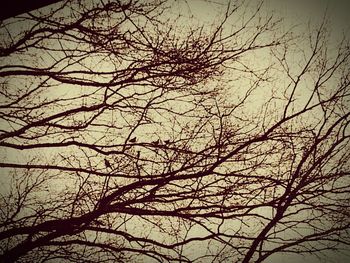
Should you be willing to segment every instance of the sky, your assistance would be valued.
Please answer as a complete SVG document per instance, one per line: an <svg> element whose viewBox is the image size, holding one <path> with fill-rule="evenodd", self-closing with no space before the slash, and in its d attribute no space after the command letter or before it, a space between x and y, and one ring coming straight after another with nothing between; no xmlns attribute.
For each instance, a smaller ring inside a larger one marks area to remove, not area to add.
<svg viewBox="0 0 350 263"><path fill-rule="evenodd" d="M303 24L303 27L307 27L308 21L312 24L320 22L320 21L324 15L324 13L327 9L330 19L330 23L332 28L332 32L338 34L342 34L343 29L349 37L350 20L348 16L350 9L350 0L292 0L266 0L266 6L271 10L275 9L281 17L283 17L286 23L295 24Z"/></svg>
<svg viewBox="0 0 350 263"><path fill-rule="evenodd" d="M264 6L270 12L276 11L275 12L277 16L281 16L286 24L302 24L306 27L308 22L315 23L319 22L323 17L325 10L327 10L331 19L331 23L334 32L341 33L346 27L349 35L350 21L348 17L350 9L350 0L264 0ZM214 13L213 10L207 8L201 0L191 0L187 2L202 16L207 17ZM213 5L217 4L218 6L222 5L226 2L230 2L227 0L209 0ZM258 0L247 0L245 1L253 4L261 2Z"/></svg>

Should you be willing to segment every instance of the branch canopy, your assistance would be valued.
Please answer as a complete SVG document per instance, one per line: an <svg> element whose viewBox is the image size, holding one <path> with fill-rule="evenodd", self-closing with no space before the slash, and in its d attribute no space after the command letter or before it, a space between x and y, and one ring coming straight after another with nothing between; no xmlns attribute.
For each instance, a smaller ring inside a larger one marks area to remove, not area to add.
<svg viewBox="0 0 350 263"><path fill-rule="evenodd" d="M86 0L82 1L68 0L2 22L0 44L0 147L1 151L0 206L0 255L4 262L118 262L271 262L278 257L286 258L291 254L327 258L332 250L343 252L350 246L349 112L349 40L345 37L337 43L330 37L326 17L321 24L305 32L286 30L286 24L266 11L264 3L200 1L202 10L192 1Z"/></svg>

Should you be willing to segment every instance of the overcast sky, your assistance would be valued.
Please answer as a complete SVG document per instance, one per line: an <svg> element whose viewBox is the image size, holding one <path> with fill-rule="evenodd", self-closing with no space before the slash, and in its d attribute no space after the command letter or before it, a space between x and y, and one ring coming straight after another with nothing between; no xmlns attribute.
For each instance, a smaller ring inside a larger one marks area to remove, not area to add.
<svg viewBox="0 0 350 263"><path fill-rule="evenodd" d="M350 1L348 0L282 0L265 0L266 4L269 8L278 10L278 13L288 22L293 23L307 23L309 20L313 23L317 23L323 18L324 13L327 8L331 19L332 25L334 29L340 32L344 29L349 28L350 22L349 16L350 6Z"/></svg>

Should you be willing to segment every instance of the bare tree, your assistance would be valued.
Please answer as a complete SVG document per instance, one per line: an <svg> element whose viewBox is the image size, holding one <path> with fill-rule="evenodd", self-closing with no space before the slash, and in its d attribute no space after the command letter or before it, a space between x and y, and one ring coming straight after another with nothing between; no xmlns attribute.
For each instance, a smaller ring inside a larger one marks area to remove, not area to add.
<svg viewBox="0 0 350 263"><path fill-rule="evenodd" d="M262 262L275 254L311 253L323 258L326 251L347 249L350 244L349 175L349 43L345 37L335 48L328 37L326 18L307 38L283 32L279 21L261 11L261 3L254 10L241 3L223 5L220 20L202 26L192 15L190 3L177 1L70 1L66 0L50 8L6 20L1 24L1 122L0 145L2 150L1 203L1 252L3 262L83 262L199 262Z"/></svg>

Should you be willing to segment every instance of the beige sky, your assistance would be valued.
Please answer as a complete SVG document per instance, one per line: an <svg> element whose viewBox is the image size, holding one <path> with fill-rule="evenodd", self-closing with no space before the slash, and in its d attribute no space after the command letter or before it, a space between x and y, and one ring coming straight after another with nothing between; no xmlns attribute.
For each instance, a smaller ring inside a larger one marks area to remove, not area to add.
<svg viewBox="0 0 350 263"><path fill-rule="evenodd" d="M350 21L349 15L350 7L350 0L265 0L265 7L270 11L276 10L276 15L283 17L283 18L287 24L304 24L306 27L308 20L312 23L319 22L327 8L331 19L333 30L339 33L344 29L347 28L349 33ZM209 8L203 4L203 1L199 0L192 0L187 2L197 10L192 10L192 11L199 14L203 17L207 17L215 13L213 6L221 6L226 2L230 2L227 0L221 0L211 1L211 7ZM261 2L257 0L247 0L244 2L248 2L254 4Z"/></svg>

